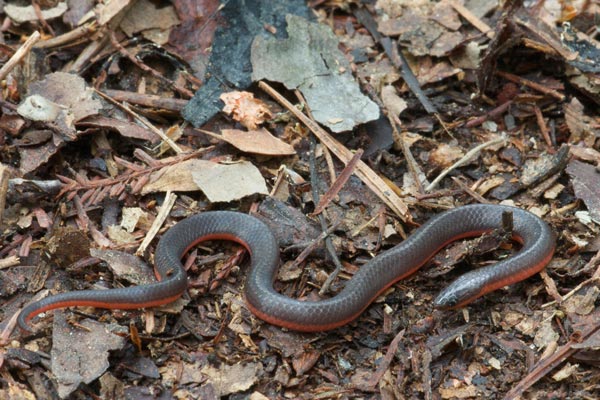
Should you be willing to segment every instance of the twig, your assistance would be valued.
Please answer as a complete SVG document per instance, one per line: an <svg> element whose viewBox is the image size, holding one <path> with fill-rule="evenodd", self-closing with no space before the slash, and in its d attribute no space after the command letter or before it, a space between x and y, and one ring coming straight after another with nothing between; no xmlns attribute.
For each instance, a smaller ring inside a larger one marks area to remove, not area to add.
<svg viewBox="0 0 600 400"><path fill-rule="evenodd" d="M409 88L415 95L421 104L428 113L437 115L438 111L433 104L422 90L419 83L403 55L397 51L398 46L396 42L387 37L382 36L377 29L377 24L369 12L364 8L357 8L354 13L360 23L368 30L370 34L383 48L387 56L395 67L399 70L405 82Z"/></svg>
<svg viewBox="0 0 600 400"><path fill-rule="evenodd" d="M22 309L18 309L8 320L5 326L0 335L0 346L5 347L9 342L10 336L14 330L18 316ZM4 355L3 350L0 354L0 369L4 360Z"/></svg>
<svg viewBox="0 0 600 400"><path fill-rule="evenodd" d="M314 216L320 214L327 206L339 192L343 187L352 174L355 168L356 164L363 154L363 150L359 149L351 160L347 164L344 169L334 181L327 192L322 196L315 209L311 215Z"/></svg>
<svg viewBox="0 0 600 400"><path fill-rule="evenodd" d="M193 93L185 88L181 87L174 82L168 79L161 73L142 62L121 45L117 39L114 31L110 31L110 37L111 43L121 54L129 59L133 64L137 66L143 71L150 74L157 79L161 81L174 89L181 95L187 98L193 98Z"/></svg>
<svg viewBox="0 0 600 400"><path fill-rule="evenodd" d="M335 267L331 274L327 278L319 290L319 295L322 296L329 292L332 283L337 277L342 270L343 266L339 258L330 235L338 224L328 228L325 216L319 212L318 217L322 232L319 238L313 241L311 245L307 246L302 252L294 261L298 265L311 253L316 245L322 239L324 241L326 250ZM319 200L318 181L318 177L316 161L316 142L315 138L312 134L310 137L310 155L309 159L310 165L310 171L311 189L313 200L317 204L317 208L323 203ZM331 180L333 182L330 191L337 182L333 161L330 153L326 146L323 147L325 159L328 166ZM301 92L297 89L295 93L301 104L303 104L309 119L316 124L310 108L307 104ZM341 177L344 172L348 170L352 171L360 157L355 155L347 164L339 179L344 180ZM354 167L348 168L352 163ZM340 190L344 183L340 185Z"/></svg>
<svg viewBox="0 0 600 400"><path fill-rule="evenodd" d="M162 226L169 214L178 196L169 191L166 194L164 201L150 229L142 242L136 251L135 255L142 256L148 246L154 238Z"/></svg>
<svg viewBox="0 0 600 400"><path fill-rule="evenodd" d="M4 80L12 70L29 52L34 45L39 41L40 37L40 32L36 31L31 34L31 35L25 42L13 55L0 69L0 81Z"/></svg>
<svg viewBox="0 0 600 400"><path fill-rule="evenodd" d="M167 98L156 95L148 94L119 90L108 89L103 92L109 96L116 100L121 102L125 101L129 103L149 107L158 108L170 111L181 112L188 102L189 100L172 98Z"/></svg>
<svg viewBox="0 0 600 400"><path fill-rule="evenodd" d="M137 177L148 174L165 167L171 165L196 157L205 152L213 148L211 145L211 147L200 149L192 153L184 154L178 156L172 157L167 161L162 161L160 164L112 178L101 179L97 180L85 180L77 179L77 174L75 180L58 174L56 178L65 183L65 185L57 196L59 198L67 192L98 188L109 186L115 187L120 184L124 185Z"/></svg>
<svg viewBox="0 0 600 400"><path fill-rule="evenodd" d="M0 225L2 221L2 216L5 208L9 182L9 173L8 168L4 165L0 163Z"/></svg>
<svg viewBox="0 0 600 400"><path fill-rule="evenodd" d="M379 384L381 379L389 367L395 356L399 346L401 340L404 336L405 330L403 329L396 335L390 344L385 355L376 370L371 376L366 383L370 389Z"/></svg>
<svg viewBox="0 0 600 400"><path fill-rule="evenodd" d="M109 40L106 35L101 37L97 40L90 42L86 47L77 57L75 61L67 64L63 69L64 71L69 72L75 72L79 73L84 69L84 65L91 59L105 48Z"/></svg>
<svg viewBox="0 0 600 400"><path fill-rule="evenodd" d="M480 203L487 204L491 203L491 202L472 189L456 177L452 177L453 181L466 193L472 197L477 201Z"/></svg>
<svg viewBox="0 0 600 400"><path fill-rule="evenodd" d="M405 139L404 135L399 135L399 144L407 164L416 186L419 194L423 194L423 186L421 181L421 177L424 177L424 174L411 152L409 147Z"/></svg>
<svg viewBox="0 0 600 400"><path fill-rule="evenodd" d="M51 26L48 23L44 17L42 13L42 11L39 4L37 0L32 0L32 6L37 18L43 27L53 36L55 36L55 33Z"/></svg>
<svg viewBox="0 0 600 400"><path fill-rule="evenodd" d="M58 36L52 38L47 40L42 40L35 44L34 48L51 48L58 47L64 45L69 44L81 38L89 39L92 34L96 31L96 23L92 22L76 28L70 31Z"/></svg>
<svg viewBox="0 0 600 400"><path fill-rule="evenodd" d="M330 178L330 182L334 182L336 179L335 167L331 153L326 146L322 146L323 153L328 169ZM312 121L316 123L310 107L309 106L300 90L295 89L294 93L300 102L303 106L303 110L305 110L307 115Z"/></svg>
<svg viewBox="0 0 600 400"><path fill-rule="evenodd" d="M295 107L289 101L267 84L261 81L258 86L266 92L289 111L312 131L326 147L327 147L345 164L349 162L353 156L352 152L336 140L318 125ZM362 160L358 160L355 174L389 206L396 215L406 222L413 220L406 205L374 171L366 164Z"/></svg>
<svg viewBox="0 0 600 400"><path fill-rule="evenodd" d="M548 153L553 154L556 152L553 147L552 141L550 138L548 126L544 120L542 112L540 108L536 105L533 106L536 117L536 120L541 133L545 140L548 147Z"/></svg>
<svg viewBox="0 0 600 400"><path fill-rule="evenodd" d="M502 133L501 137L494 139L479 145L472 149L468 152L462 158L446 169L440 173L440 174L425 190L428 192L435 188L443 178L455 169L463 165L469 161L473 158L481 151L486 148L500 143L504 143L507 139L506 135Z"/></svg>
<svg viewBox="0 0 600 400"><path fill-rule="evenodd" d="M326 294L329 290L332 283L337 277L343 268L331 239L324 214L319 214L318 217L321 227L326 249L335 267L334 271L330 274L319 290L319 294L322 295ZM311 164L310 173L311 185L313 200L314 202L319 203L319 196L317 178L318 180L315 151L316 147L316 141L314 136L310 136L310 166ZM318 241L313 242L318 244ZM299 256L295 262L300 258Z"/></svg>
<svg viewBox="0 0 600 400"><path fill-rule="evenodd" d="M498 106L494 109L480 116L466 122L464 127L471 128L478 126L482 124L487 120L493 118L502 114L512 105L513 101L507 101Z"/></svg>
<svg viewBox="0 0 600 400"><path fill-rule="evenodd" d="M338 222L327 229L321 232L318 237L314 239L309 242L299 243L286 247L285 252L297 249L304 248L293 261L290 265L290 269L298 268L315 249L323 239L325 241L330 238L330 235L338 228L339 224ZM343 267L340 262L334 249L334 258L332 258L334 264L339 263L340 267L340 271ZM322 288L319 294L322 294L323 287L327 287L329 285L323 284ZM330 276L334 275L334 279L337 275L334 271Z"/></svg>
<svg viewBox="0 0 600 400"><path fill-rule="evenodd" d="M448 3L464 18L472 25L477 29L483 33L489 38L491 39L496 35L492 28L476 16L469 10L461 4L453 0L448 0Z"/></svg>
<svg viewBox="0 0 600 400"><path fill-rule="evenodd" d="M540 360L528 374L514 387L505 395L504 400L514 400L518 398L529 388L559 365L579 350L573 346L586 340L594 334L600 329L600 325L596 320L594 324L583 332L579 334L573 334L570 340L547 358Z"/></svg>
<svg viewBox="0 0 600 400"><path fill-rule="evenodd" d="M527 79L520 77L516 75L498 70L496 74L503 78L518 84L526 86L539 92L550 96L555 98L560 101L562 101L565 99L565 95L560 93L555 90L547 88L542 85Z"/></svg>
<svg viewBox="0 0 600 400"><path fill-rule="evenodd" d="M123 109L148 128L158 136L177 153L180 154L184 151L169 137L163 132L148 121L143 117L132 110L126 105L118 102L113 99L109 96L98 90L94 89L100 96L119 107Z"/></svg>

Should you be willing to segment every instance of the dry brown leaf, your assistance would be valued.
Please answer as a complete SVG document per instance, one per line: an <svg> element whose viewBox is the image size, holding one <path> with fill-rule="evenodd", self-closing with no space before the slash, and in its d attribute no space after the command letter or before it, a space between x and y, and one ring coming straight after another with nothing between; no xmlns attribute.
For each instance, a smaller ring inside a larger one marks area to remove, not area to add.
<svg viewBox="0 0 600 400"><path fill-rule="evenodd" d="M245 152L265 155L282 156L295 154L294 148L290 145L277 138L264 128L256 130L245 131L234 129L224 129L221 131L223 139L240 150Z"/></svg>

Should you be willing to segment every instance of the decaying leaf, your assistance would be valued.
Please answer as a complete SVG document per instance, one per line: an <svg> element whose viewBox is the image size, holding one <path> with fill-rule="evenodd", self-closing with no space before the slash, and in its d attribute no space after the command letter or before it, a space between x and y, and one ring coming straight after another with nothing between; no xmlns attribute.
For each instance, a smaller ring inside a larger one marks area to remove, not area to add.
<svg viewBox="0 0 600 400"><path fill-rule="evenodd" d="M350 72L350 65L342 52L338 49L339 41L328 26L310 22L303 18L289 14L286 16L288 39L279 40L258 35L254 40L251 53L253 70L251 78L255 81L264 79L283 83L289 89L299 89L305 97L315 119L336 133L350 130L359 124L375 120L379 117L379 107L361 92L359 86Z"/></svg>
<svg viewBox="0 0 600 400"><path fill-rule="evenodd" d="M264 179L257 168L250 162L246 161L228 165L213 163L212 167L194 171L192 173L193 180L211 202L226 202L238 200L244 197L256 194L268 194L268 190L265 183Z"/></svg>
<svg viewBox="0 0 600 400"><path fill-rule="evenodd" d="M153 269L146 264L138 257L122 251L98 249L94 248L90 250L92 256L100 259L107 263L112 272L118 277L136 285L150 284L156 282L156 279L153 272Z"/></svg>
<svg viewBox="0 0 600 400"><path fill-rule="evenodd" d="M13 2L9 4L4 5L4 11L10 19L11 19L17 24L21 24L26 22L37 21L39 20L39 16L33 5L20 6ZM41 15L44 20L49 20L60 17L62 15L67 11L67 2L59 2L56 6L47 9L41 10Z"/></svg>
<svg viewBox="0 0 600 400"><path fill-rule="evenodd" d="M245 131L234 129L224 129L221 131L223 139L240 150L245 152L257 154L276 156L282 156L295 154L295 150L293 147L272 135L270 132L263 128L257 130Z"/></svg>
<svg viewBox="0 0 600 400"><path fill-rule="evenodd" d="M571 176L574 190L577 197L583 200L587 207L593 220L600 224L600 176L594 166L577 160L572 160L566 168L566 172Z"/></svg>
<svg viewBox="0 0 600 400"><path fill-rule="evenodd" d="M208 365L201 370L202 373L208 376L208 382L214 387L217 397L225 396L229 394L235 393L249 389L257 380L262 370L262 363L248 363L246 364L235 364L230 366L223 364L218 368Z"/></svg>
<svg viewBox="0 0 600 400"><path fill-rule="evenodd" d="M66 320L65 313L57 310L54 314L53 334L52 338L53 344L51 355L51 366L52 372L59 382L58 392L61 398L65 398L71 393L78 388L81 383L90 383L102 375L109 367L109 351L121 349L125 342L125 338L109 331L106 325L90 319L83 320L79 323L83 328L71 326Z"/></svg>
<svg viewBox="0 0 600 400"><path fill-rule="evenodd" d="M249 92L239 91L235 91L236 92L223 93L220 97L225 104L223 111L228 114L232 115L233 118L250 130L254 130L267 119L272 116L268 106L263 102L261 100L255 99L253 94Z"/></svg>
<svg viewBox="0 0 600 400"><path fill-rule="evenodd" d="M18 114L26 118L35 121L43 121L50 122L56 120L64 107L49 100L40 95L35 94L26 98L19 106L17 109Z"/></svg>
<svg viewBox="0 0 600 400"><path fill-rule="evenodd" d="M251 163L246 161L227 165L220 164L204 160L193 159L163 168L151 175L150 183L144 186L142 194L161 191L193 191L202 190L210 202L223 202L237 200L253 194L267 194L268 192L264 179L256 167Z"/></svg>

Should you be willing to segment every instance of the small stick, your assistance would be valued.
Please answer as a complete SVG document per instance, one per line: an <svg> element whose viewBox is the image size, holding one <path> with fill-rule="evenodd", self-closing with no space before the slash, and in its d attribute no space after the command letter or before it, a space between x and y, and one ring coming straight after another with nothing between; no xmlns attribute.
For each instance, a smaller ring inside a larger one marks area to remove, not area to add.
<svg viewBox="0 0 600 400"><path fill-rule="evenodd" d="M586 340L599 331L600 325L597 321L597 319L589 319L594 322L589 324L590 326L582 332L577 332L572 335L570 340L564 345L560 347L550 356L539 361L525 377L505 395L504 400L513 400L517 399L529 388L578 351L579 349L574 346Z"/></svg>
<svg viewBox="0 0 600 400"><path fill-rule="evenodd" d="M414 181L419 194L424 194L423 186L420 178L425 175L422 170L416 161L405 139L405 135L399 135L399 144L403 153L409 169Z"/></svg>
<svg viewBox="0 0 600 400"><path fill-rule="evenodd" d="M336 140L317 124L300 111L291 103L266 83L261 81L258 86L265 91L278 102L286 108L315 134L323 144L331 150L342 162L347 163L352 159L353 153L348 149ZM407 206L400 197L395 194L382 178L381 178L365 163L361 160L359 160L355 171L357 176L387 204L404 222L411 221L412 219Z"/></svg>
<svg viewBox="0 0 600 400"><path fill-rule="evenodd" d="M544 120L543 115L540 108L535 104L534 110L536 117L537 122L541 133L544 138L549 149L548 150L549 153L554 154L555 152L552 142L550 138L548 126Z"/></svg>
<svg viewBox="0 0 600 400"><path fill-rule="evenodd" d="M322 286L319 291L319 295L323 295L328 292L332 283L337 277L343 268L341 261L339 259L332 241L328 233L327 223L323 214L319 214L318 217L321 227L326 249L335 267L334 271L330 274ZM311 186L313 201L319 203L318 183L317 182L318 176L316 164L316 157L315 153L316 147L316 141L314 136L310 136L310 141L310 172ZM308 248L303 253L309 250ZM318 243L316 240L314 243Z"/></svg>
<svg viewBox="0 0 600 400"><path fill-rule="evenodd" d="M472 25L477 29L486 35L490 39L494 38L495 34L491 27L484 22L476 16L469 10L461 4L453 0L448 0L448 3L463 17Z"/></svg>
<svg viewBox="0 0 600 400"><path fill-rule="evenodd" d="M497 138L484 143L477 146L468 152L459 160L442 172L425 190L428 192L435 188L443 178L447 175L453 170L463 165L469 161L485 148L501 143L505 142L507 139L505 133L499 138Z"/></svg>
<svg viewBox="0 0 600 400"><path fill-rule="evenodd" d="M150 229L142 242L137 250L135 254L139 256L143 255L146 249L150 243L154 238L162 226L164 222L169 214L178 196L172 193L169 190L166 194L164 201Z"/></svg>
<svg viewBox="0 0 600 400"><path fill-rule="evenodd" d="M84 38L88 39L96 30L96 23L88 23L83 25L61 35L54 37L50 39L44 40L39 41L34 47L39 48L53 48L72 43L81 38Z"/></svg>
<svg viewBox="0 0 600 400"><path fill-rule="evenodd" d="M501 71L496 71L496 74L503 78L515 83L526 86L539 92L550 96L562 101L565 99L565 95L558 92L552 89L546 87L533 81L520 77L516 75Z"/></svg>
<svg viewBox="0 0 600 400"><path fill-rule="evenodd" d="M0 163L0 224L3 218L2 218L4 211L6 203L6 199L8 191L9 181L9 172L8 168L4 165Z"/></svg>
<svg viewBox="0 0 600 400"><path fill-rule="evenodd" d="M37 31L35 31L4 65L0 70L0 81L4 80L12 70L29 52L34 45L39 41L40 37L40 33Z"/></svg>
<svg viewBox="0 0 600 400"><path fill-rule="evenodd" d="M470 128L478 126L484 123L489 118L494 118L505 112L512 104L512 101L506 101L492 110L480 116L466 122L464 127Z"/></svg>
<svg viewBox="0 0 600 400"><path fill-rule="evenodd" d="M17 256L9 256L9 257L2 259L0 259L0 269L3 269L18 265L20 264L20 258Z"/></svg>
<svg viewBox="0 0 600 400"><path fill-rule="evenodd" d="M329 189L321 198L311 216L316 216L322 212L343 187L354 171L357 163L360 159L363 153L363 149L359 149L351 160L347 164L344 169L334 181Z"/></svg>
<svg viewBox="0 0 600 400"><path fill-rule="evenodd" d="M486 199L474 190L472 189L464 183L459 179L455 177L452 177L453 181L466 193L472 197L477 201L480 203L486 204L490 204L491 202Z"/></svg>
<svg viewBox="0 0 600 400"><path fill-rule="evenodd" d="M188 102L188 100L172 98L166 98L156 95L139 93L120 90L106 89L104 93L118 101L149 107L159 108L170 111L181 112Z"/></svg>
<svg viewBox="0 0 600 400"><path fill-rule="evenodd" d="M148 121L143 117L132 110L131 108L124 104L118 102L111 98L111 97L96 89L94 89L96 93L105 99L126 111L144 125L157 135L178 154L183 153L183 150L169 137L163 132Z"/></svg>
<svg viewBox="0 0 600 400"><path fill-rule="evenodd" d="M133 64L137 66L145 72L149 73L154 77L168 85L177 91L178 93L187 98L192 98L194 94L190 91L185 88L181 87L174 82L168 79L162 74L158 71L141 62L138 58L133 55L119 43L114 32L110 30L110 40L112 45L123 55L130 60Z"/></svg>
<svg viewBox="0 0 600 400"><path fill-rule="evenodd" d="M326 146L322 146L323 152L324 157L328 167L330 178L330 182L334 182L336 178L335 168L331 154L330 150ZM312 121L316 123L312 112L300 90L295 90L294 92L296 96L300 102L303 106L303 108L306 112L306 114Z"/></svg>

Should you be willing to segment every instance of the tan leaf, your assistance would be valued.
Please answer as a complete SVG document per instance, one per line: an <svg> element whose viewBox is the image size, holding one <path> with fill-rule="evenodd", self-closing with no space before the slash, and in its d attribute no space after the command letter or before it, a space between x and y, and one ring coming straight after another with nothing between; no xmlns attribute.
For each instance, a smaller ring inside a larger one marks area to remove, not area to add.
<svg viewBox="0 0 600 400"><path fill-rule="evenodd" d="M240 150L245 152L266 155L290 155L295 154L294 148L271 134L268 130L262 128L257 130L245 131L234 129L224 129L221 131L223 139Z"/></svg>

